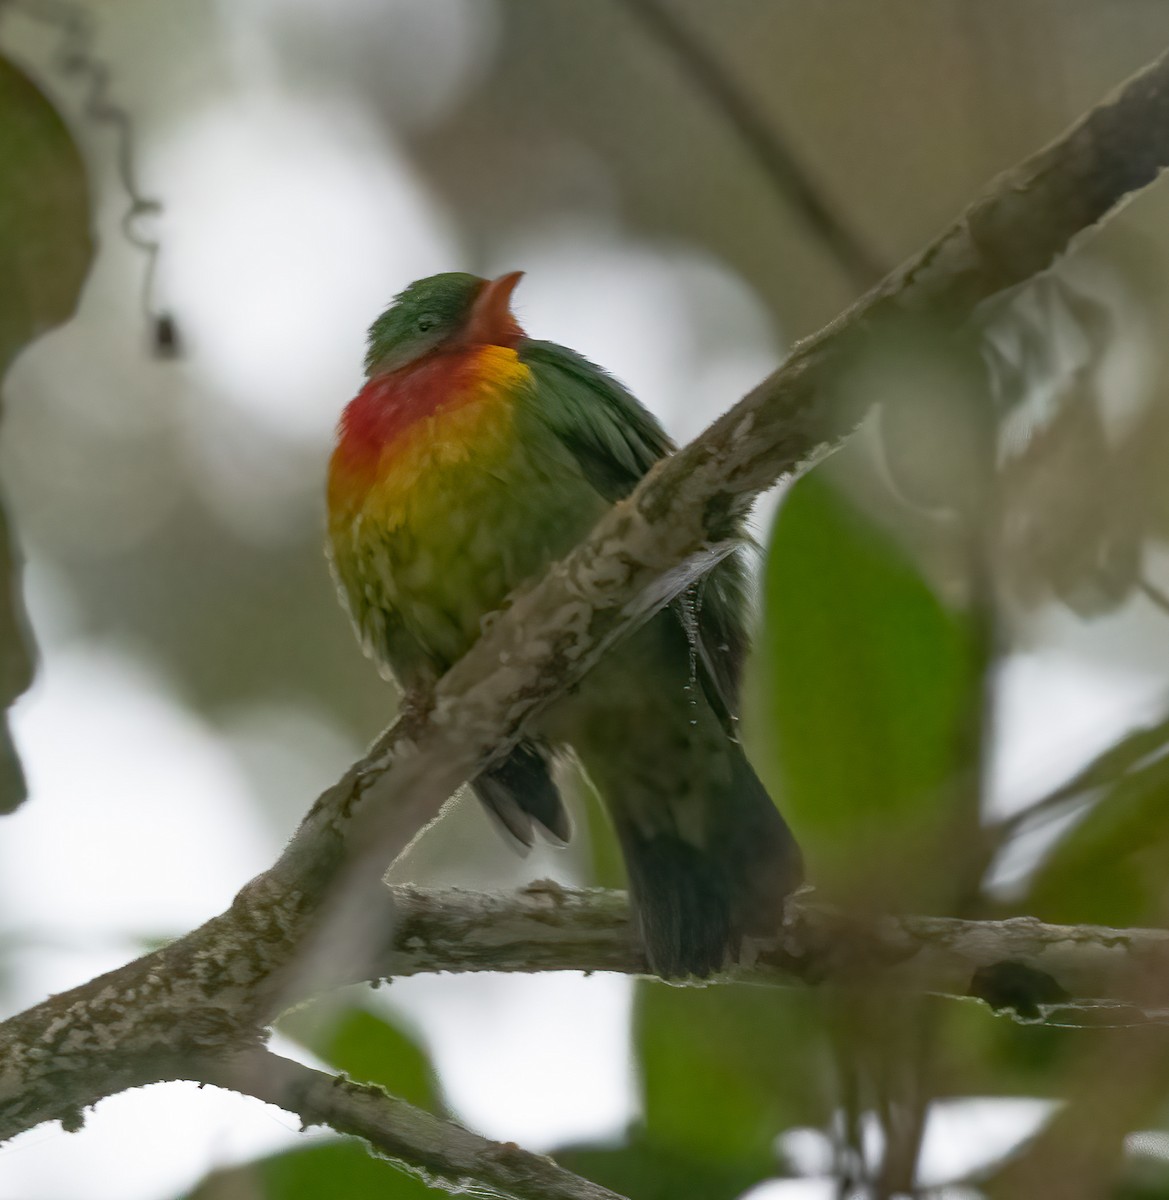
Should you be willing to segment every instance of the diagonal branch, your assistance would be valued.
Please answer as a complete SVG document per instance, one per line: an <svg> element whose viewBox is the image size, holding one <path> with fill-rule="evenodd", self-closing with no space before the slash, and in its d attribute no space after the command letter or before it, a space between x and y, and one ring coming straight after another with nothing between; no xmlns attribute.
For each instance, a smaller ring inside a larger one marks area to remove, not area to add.
<svg viewBox="0 0 1169 1200"><path fill-rule="evenodd" d="M842 410L837 385L881 330L907 315L940 310L964 317L985 299L1044 270L1075 236L1092 227L1169 163L1169 55L1150 65L1056 142L1002 178L929 248L814 338L797 346L785 364L688 447L655 468L630 497L607 514L587 540L541 581L517 594L464 659L440 680L428 709L406 713L348 773L318 799L278 864L244 887L229 910L173 944L0 1024L0 1140L54 1117L76 1125L81 1108L117 1091L151 1081L183 1077L189 1063L253 1048L263 1028L288 1004L353 976L373 945L388 943L382 872L462 783L512 746L528 720L578 680L605 650L725 549L729 516L742 512L763 488L804 468L838 446L864 414Z"/></svg>
<svg viewBox="0 0 1169 1200"><path fill-rule="evenodd" d="M305 1127L319 1124L366 1140L374 1152L419 1175L427 1184L460 1194L489 1187L494 1193L519 1200L623 1200L619 1195L558 1166L551 1158L524 1151L513 1143L494 1142L392 1096L379 1087L329 1075L264 1050L255 1050L223 1059L212 1059L197 1065L198 1081L248 1094L297 1114Z"/></svg>

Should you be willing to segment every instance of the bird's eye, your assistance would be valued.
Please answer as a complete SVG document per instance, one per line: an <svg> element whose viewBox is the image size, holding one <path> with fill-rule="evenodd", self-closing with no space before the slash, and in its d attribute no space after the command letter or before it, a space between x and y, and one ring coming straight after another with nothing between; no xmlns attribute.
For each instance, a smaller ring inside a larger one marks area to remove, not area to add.
<svg viewBox="0 0 1169 1200"><path fill-rule="evenodd" d="M416 323L417 332L421 333L425 333L432 329L436 323L436 318L430 315L424 315L419 317Z"/></svg>

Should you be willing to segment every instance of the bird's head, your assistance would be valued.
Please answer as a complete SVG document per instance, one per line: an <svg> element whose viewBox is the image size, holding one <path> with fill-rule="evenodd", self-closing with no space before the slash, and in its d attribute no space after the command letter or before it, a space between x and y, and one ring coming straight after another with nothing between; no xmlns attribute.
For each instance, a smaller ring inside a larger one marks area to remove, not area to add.
<svg viewBox="0 0 1169 1200"><path fill-rule="evenodd" d="M402 291L370 327L365 365L368 378L384 375L411 364L433 352L462 349L477 345L514 346L524 335L510 309L510 296L524 273L516 271L490 281L468 273L453 272L438 274L414 282Z"/></svg>

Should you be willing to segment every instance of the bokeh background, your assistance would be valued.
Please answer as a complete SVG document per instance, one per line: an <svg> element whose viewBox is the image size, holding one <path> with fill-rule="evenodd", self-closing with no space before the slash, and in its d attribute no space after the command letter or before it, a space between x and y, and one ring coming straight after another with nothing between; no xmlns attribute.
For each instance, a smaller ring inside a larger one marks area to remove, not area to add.
<svg viewBox="0 0 1169 1200"><path fill-rule="evenodd" d="M434 270L527 271L517 299L527 329L586 353L625 381L681 441L693 436L862 290L865 275L820 235L668 32L683 30L875 265L892 265L921 246L998 172L1040 146L1169 41L1169 5L1134 0L777 3L591 0L95 0L80 5L0 4L0 50L32 75L66 118L87 165L99 248L75 318L22 353L5 380L0 466L36 651L35 681L10 715L31 798L0 824L0 1011L7 1015L202 922L275 857L309 804L392 718L397 697L358 652L323 562L323 477L335 419L359 384L365 327L402 285ZM856 863L888 856L897 871L860 872L870 903L922 848L921 799L971 798L988 823L1039 799L1129 732L1164 717L1169 650L1163 339L1169 192L1157 185L1046 279L978 314L975 354L952 329L915 329L849 386L880 391L884 412L828 472L758 511L761 635L743 711L746 742L824 872L847 891ZM278 1047L371 1078L495 1137L546 1151L632 1195L835 1197L844 1146L880 1158L881 1120L845 1095L840 1050L884 1019L868 1011L826 1019L822 997L742 988L681 991L619 978L559 976L408 979L289 1025ZM256 1101L173 1083L105 1100L75 1135L42 1127L0 1148L0 1200L158 1200L423 1194L417 1183ZM936 1196L975 1196L971 1180L1035 1131L1068 1092L1091 1033L1019 1028L976 1007L911 1014L884 1043L917 1069L924 1133L918 1180ZM999 844L983 864L932 857L913 899L970 915L1024 910L1057 919L1162 922L1165 825L1159 776L1090 794L1122 806L1100 834L1078 808ZM516 858L473 803L455 804L394 873L400 879L495 889L546 876L570 883L619 882L607 833L580 787L575 844ZM89 21L86 61L108 68L108 96L130 119L134 179L162 208L135 219L132 231L160 246L149 304L175 318L180 355L159 355L142 302L145 258L126 236L119 124L87 115L88 76L62 66L62 25ZM1127 1143L1133 1169L1165 1179L1164 1113L1152 1102ZM891 1068L858 1050L859 1061L890 1088ZM931 1070L914 1058L930 1025Z"/></svg>

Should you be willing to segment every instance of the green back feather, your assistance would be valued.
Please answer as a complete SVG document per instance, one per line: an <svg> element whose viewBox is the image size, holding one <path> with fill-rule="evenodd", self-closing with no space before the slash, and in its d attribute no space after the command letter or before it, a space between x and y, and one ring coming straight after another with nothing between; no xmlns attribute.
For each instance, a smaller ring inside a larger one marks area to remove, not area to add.
<svg viewBox="0 0 1169 1200"><path fill-rule="evenodd" d="M574 456L591 485L610 503L628 495L653 464L676 447L654 417L608 373L574 352L554 343L528 340L520 348L521 359L533 373L538 389L542 415Z"/></svg>
<svg viewBox="0 0 1169 1200"><path fill-rule="evenodd" d="M673 450L675 446L656 419L612 376L580 355L555 343L528 340L520 345L520 357L533 374L541 418L575 458L588 483L612 504L628 495L655 462ZM673 605L684 627L697 624L696 666L707 698L729 731L737 711L739 687L747 648L747 579L742 553L737 551L717 564L707 577ZM741 520L736 521L731 532L749 541ZM698 607L696 622L685 613L686 604Z"/></svg>

